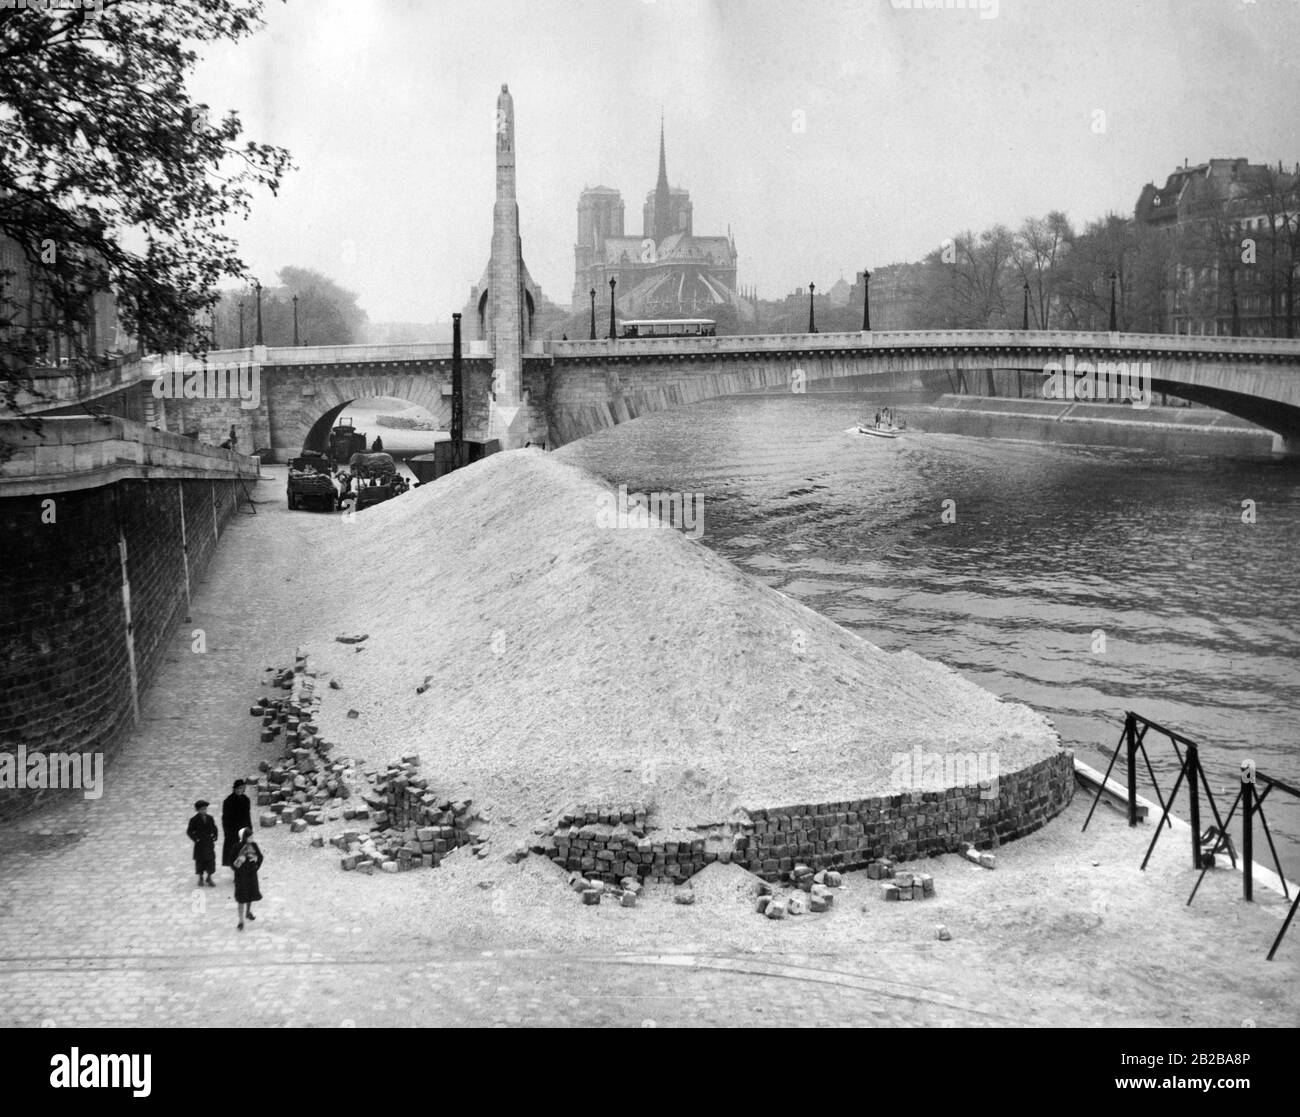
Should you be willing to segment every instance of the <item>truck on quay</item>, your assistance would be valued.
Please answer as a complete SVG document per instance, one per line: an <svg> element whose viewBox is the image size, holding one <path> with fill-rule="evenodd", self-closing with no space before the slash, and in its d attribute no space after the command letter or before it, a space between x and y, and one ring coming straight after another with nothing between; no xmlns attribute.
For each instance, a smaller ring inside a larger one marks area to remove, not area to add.
<svg viewBox="0 0 1300 1117"><path fill-rule="evenodd" d="M353 509L357 511L389 499L407 490L407 482L398 472L393 456L385 452L371 453L358 452L352 455L349 464L351 476L350 494L354 499Z"/></svg>
<svg viewBox="0 0 1300 1117"><path fill-rule="evenodd" d="M339 466L349 462L355 454L364 453L367 448L366 434L356 431L352 420L342 420L330 432L328 447L328 456L334 465Z"/></svg>
<svg viewBox="0 0 1300 1117"><path fill-rule="evenodd" d="M287 487L287 502L289 510L300 510L311 506L321 511L332 511L337 507L339 494L337 485L331 474L329 459L317 451L304 450L299 456L290 460Z"/></svg>

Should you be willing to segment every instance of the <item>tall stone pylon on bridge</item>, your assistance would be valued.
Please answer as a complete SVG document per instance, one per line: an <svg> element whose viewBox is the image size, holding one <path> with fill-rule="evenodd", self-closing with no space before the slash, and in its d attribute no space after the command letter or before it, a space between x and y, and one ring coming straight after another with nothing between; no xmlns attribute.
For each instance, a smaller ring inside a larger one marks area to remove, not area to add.
<svg viewBox="0 0 1300 1117"><path fill-rule="evenodd" d="M526 411L523 393L523 356L525 337L526 294L516 187L515 122L513 100L504 82L497 100L496 119L496 194L493 212L493 231L488 276L488 338L494 359L493 396L489 421L489 438L500 438L503 449L521 446L526 437Z"/></svg>

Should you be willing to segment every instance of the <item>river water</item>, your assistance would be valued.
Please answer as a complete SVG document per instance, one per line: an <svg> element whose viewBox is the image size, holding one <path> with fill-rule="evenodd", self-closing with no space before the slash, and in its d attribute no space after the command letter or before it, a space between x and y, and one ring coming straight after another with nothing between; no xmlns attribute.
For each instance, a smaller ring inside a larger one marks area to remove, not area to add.
<svg viewBox="0 0 1300 1117"><path fill-rule="evenodd" d="M845 433L868 408L860 396L736 396L654 415L593 435L563 450L563 456L630 490L702 492L705 528L701 541L751 574L886 649L906 648L949 665L992 692L1027 703L1047 714L1080 757L1103 768L1121 735L1124 712L1131 709L1197 741L1220 811L1226 814L1239 787L1239 762L1252 757L1260 769L1300 787L1300 581L1300 463L1262 458L1213 458L909 432L895 442ZM1288 876L1300 874L1300 803L1276 790L1264 806ZM1169 742L1148 734L1149 753L1166 794L1178 767ZM1255 860L1271 864L1264 837L1256 830ZM1246 500L1254 501L1254 524L1243 523ZM1187 817L1185 788L1177 812ZM1214 821L1203 805L1202 826Z"/></svg>

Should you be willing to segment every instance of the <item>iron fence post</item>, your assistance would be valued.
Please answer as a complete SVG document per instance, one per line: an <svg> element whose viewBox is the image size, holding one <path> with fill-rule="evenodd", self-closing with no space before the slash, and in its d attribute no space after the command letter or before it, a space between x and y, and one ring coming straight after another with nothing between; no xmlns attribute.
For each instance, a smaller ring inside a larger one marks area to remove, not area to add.
<svg viewBox="0 0 1300 1117"><path fill-rule="evenodd" d="M1243 815L1242 866L1244 899L1250 903L1253 899L1253 828L1254 798L1255 787L1253 782L1254 762L1243 763L1241 774Z"/></svg>
<svg viewBox="0 0 1300 1117"><path fill-rule="evenodd" d="M1187 763L1189 773L1190 811L1190 822L1192 833L1192 869L1201 869L1200 836L1200 819L1199 794L1202 777L1197 746L1187 742L1186 747L1188 752Z"/></svg>
<svg viewBox="0 0 1300 1117"><path fill-rule="evenodd" d="M1137 783L1136 760L1137 741L1136 718L1135 713L1127 712L1126 717L1125 729L1127 764L1128 819L1130 828L1138 825L1137 809Z"/></svg>

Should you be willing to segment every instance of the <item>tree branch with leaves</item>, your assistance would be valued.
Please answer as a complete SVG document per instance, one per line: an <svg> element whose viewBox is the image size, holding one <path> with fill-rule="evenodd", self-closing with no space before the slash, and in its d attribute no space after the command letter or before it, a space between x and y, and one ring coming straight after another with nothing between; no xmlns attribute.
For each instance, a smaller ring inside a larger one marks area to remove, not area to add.
<svg viewBox="0 0 1300 1117"><path fill-rule="evenodd" d="M74 368L93 369L115 356L93 350L90 323L96 294L111 290L121 324L144 350L201 352L207 344L199 318L216 301L219 280L244 277L246 269L226 228L233 219L246 217L255 189L276 192L291 163L287 150L241 138L243 126L234 110L217 119L188 93L187 82L204 46L244 39L261 27L263 0L189 0L177 4L103 0L102 11L0 9L0 237L17 246L15 261L0 277L0 373L6 408L13 415L19 389L32 387L31 369L46 356L50 337L65 338Z"/></svg>

